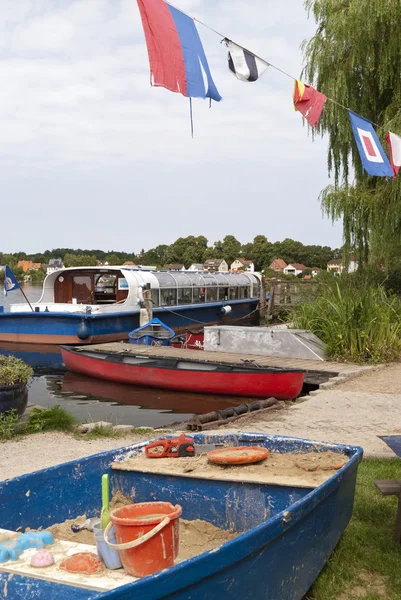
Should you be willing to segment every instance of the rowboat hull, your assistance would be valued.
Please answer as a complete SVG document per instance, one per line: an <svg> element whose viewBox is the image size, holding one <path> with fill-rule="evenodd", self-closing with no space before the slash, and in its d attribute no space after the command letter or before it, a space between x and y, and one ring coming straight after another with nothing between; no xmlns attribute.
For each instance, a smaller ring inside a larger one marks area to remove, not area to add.
<svg viewBox="0 0 401 600"><path fill-rule="evenodd" d="M173 367L184 361L174 361L170 359L155 361L144 359L136 364L126 362L131 358L124 354L110 354L92 351L85 351L63 346L61 350L64 364L69 370L105 380L134 385L207 394L211 394L265 398L272 396L278 399L283 400L296 398L301 392L304 379L304 372L299 370L250 369L246 370L237 369L214 371L202 370L203 363L185 361L185 369Z"/></svg>
<svg viewBox="0 0 401 600"><path fill-rule="evenodd" d="M92 600L126 600L141 599L164 600L230 600L239 598L246 600L301 600L311 587L342 535L352 515L357 469L362 456L361 448L259 434L215 435L195 434L194 443L222 443L228 445L261 445L273 452L320 452L329 450L347 454L350 461L323 484L315 489L245 482L177 477L111 469L111 463L143 447L145 443L99 454L0 483L0 527L11 530L45 528L84 513L95 516L100 514L101 502L99 484L102 474L109 473L111 488L133 497L136 503L157 500L181 504L184 520L203 519L223 529L230 529L242 534L218 547L163 571L110 591L101 592L18 574L10 575L6 563L0 566L0 596L12 600ZM90 576L82 584L90 584Z"/></svg>

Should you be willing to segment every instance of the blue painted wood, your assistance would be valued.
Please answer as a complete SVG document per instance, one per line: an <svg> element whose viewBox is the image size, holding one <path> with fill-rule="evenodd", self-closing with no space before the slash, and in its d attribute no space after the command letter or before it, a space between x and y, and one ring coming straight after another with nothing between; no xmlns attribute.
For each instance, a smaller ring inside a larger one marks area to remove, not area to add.
<svg viewBox="0 0 401 600"><path fill-rule="evenodd" d="M153 346L151 345L166 346L170 346L170 340L175 336L175 332L171 328L167 326L158 318L154 318L149 322L138 328L130 332L128 336L130 344L144 345ZM152 326L156 326L160 329L154 333L152 331Z"/></svg>
<svg viewBox="0 0 401 600"><path fill-rule="evenodd" d="M357 468L362 456L362 450L356 447L321 443L282 437L256 434L200 434L193 435L195 443L225 443L231 445L258 444L277 452L321 452L329 450L345 453L350 457L349 462L325 483L314 490L293 487L194 479L111 470L110 464L138 451L144 444L106 452L0 483L0 526L7 529L46 527L85 512L89 516L99 516L101 506L100 481L103 473L109 473L111 487L131 496L135 501L162 500L181 504L184 519L203 519L225 529L232 529L243 534L218 548L130 585L96 596L100 599L126 600L136 598L151 600L173 598L177 600L234 599L301 600L316 579L342 534L352 514ZM27 581L26 596L7 593L10 599L93 598L92 594L73 596L69 593L77 588L68 588L68 593L56 584L40 596L42 581L35 584L35 595L30 595ZM0 597L4 580L0 578Z"/></svg>
<svg viewBox="0 0 401 600"><path fill-rule="evenodd" d="M39 338L34 342L40 342L40 336L77 336L83 318L89 330L89 336L98 336L114 334L127 334L139 326L139 309L135 311L94 315L90 314L85 315L79 314L48 312L15 312L0 313L0 334L13 334L37 336ZM221 309L224 303L220 302L172 307L154 308L154 315L162 320L164 324L173 329L209 323L228 323L242 318L255 311L258 303L257 299L251 300L241 300L229 302L233 311L225 318L221 313Z"/></svg>

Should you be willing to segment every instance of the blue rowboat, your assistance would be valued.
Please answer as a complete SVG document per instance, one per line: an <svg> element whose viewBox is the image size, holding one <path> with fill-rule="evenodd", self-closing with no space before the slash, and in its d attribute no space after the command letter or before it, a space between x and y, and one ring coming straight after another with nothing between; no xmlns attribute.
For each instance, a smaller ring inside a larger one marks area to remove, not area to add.
<svg viewBox="0 0 401 600"><path fill-rule="evenodd" d="M258 445L280 453L294 452L299 453L331 451L349 456L347 463L317 488L197 478L111 469L111 464L144 447L145 443L106 452L0 483L0 527L8 530L45 528L83 514L98 516L101 508L100 481L102 473L109 473L111 489L118 489L134 498L134 502L161 501L181 504L183 510L182 517L188 520L202 519L222 529L232 529L240 535L216 548L157 573L107 591L88 589L92 578L83 576L80 585L47 581L28 574L11 574L7 567L11 562L0 564L0 597L10 600L65 600L134 600L157 600L161 599L194 600L250 599L255 600L301 600L313 584L342 535L352 515L357 469L362 457L362 448L271 435L253 434L199 434L193 436L196 444Z"/></svg>

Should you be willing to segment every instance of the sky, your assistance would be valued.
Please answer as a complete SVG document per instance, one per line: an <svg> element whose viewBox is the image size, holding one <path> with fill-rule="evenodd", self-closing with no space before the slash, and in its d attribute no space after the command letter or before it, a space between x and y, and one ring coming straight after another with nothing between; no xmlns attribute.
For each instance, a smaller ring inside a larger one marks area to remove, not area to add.
<svg viewBox="0 0 401 600"><path fill-rule="evenodd" d="M311 138L300 114L294 111L292 101L293 81L271 67L254 83L239 82L227 68L227 51L219 36L197 24L214 80L224 101L215 104L198 98L193 101L195 136L191 139L188 98L150 85L148 55L136 0L2 0L0 8L0 180L2 217L0 251L34 253L58 247L111 249L135 253L189 235L205 235L211 244L229 234L245 243L262 233L272 242L289 237L307 244L320 244L338 248L342 242L342 227L322 217L318 194L330 181L327 174L327 140ZM314 35L314 19L308 19L301 0L252 0L176 0L173 4L297 78L302 72L301 41Z"/></svg>

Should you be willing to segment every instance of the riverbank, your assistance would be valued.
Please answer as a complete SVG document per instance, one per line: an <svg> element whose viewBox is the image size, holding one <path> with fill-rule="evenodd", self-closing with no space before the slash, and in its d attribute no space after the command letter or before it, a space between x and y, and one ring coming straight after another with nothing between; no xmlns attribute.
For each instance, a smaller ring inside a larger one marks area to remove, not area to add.
<svg viewBox="0 0 401 600"><path fill-rule="evenodd" d="M223 431L249 431L285 435L339 443L344 443L363 446L365 457L393 458L394 454L377 436L387 434L401 434L401 364L394 364L376 368L339 383L330 389L323 389L313 392L299 401L279 411L273 411L260 415L256 413L243 418ZM152 433L139 434L131 433L125 437L93 439L77 439L75 435L58 433L37 434L1 443L0 468L3 480L110 449L122 447L152 437Z"/></svg>

